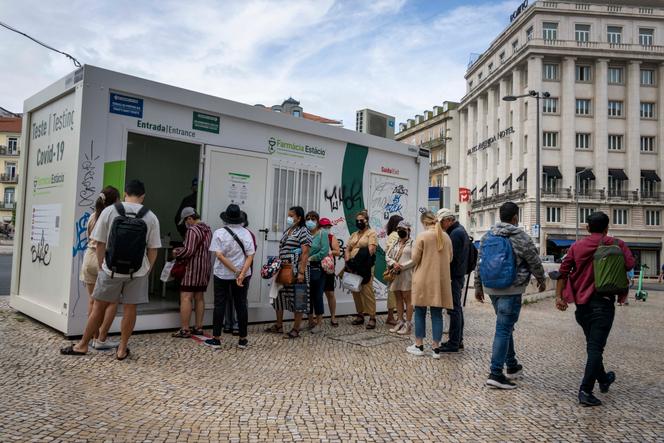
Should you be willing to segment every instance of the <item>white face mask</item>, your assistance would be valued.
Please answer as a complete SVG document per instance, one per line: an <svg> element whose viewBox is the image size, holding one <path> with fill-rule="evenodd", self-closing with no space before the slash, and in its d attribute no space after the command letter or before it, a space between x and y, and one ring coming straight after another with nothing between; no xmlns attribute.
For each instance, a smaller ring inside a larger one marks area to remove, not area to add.
<svg viewBox="0 0 664 443"><path fill-rule="evenodd" d="M293 226L294 222L294 221L293 217L288 217L286 223L287 227L289 228Z"/></svg>

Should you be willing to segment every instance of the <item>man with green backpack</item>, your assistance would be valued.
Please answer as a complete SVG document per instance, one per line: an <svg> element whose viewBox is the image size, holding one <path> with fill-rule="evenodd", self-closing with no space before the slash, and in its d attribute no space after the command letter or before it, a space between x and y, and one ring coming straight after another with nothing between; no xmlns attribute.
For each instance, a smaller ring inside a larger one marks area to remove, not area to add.
<svg viewBox="0 0 664 443"><path fill-rule="evenodd" d="M589 216L587 229L590 235L574 243L570 248L560 267L560 274L556 289L556 308L565 312L569 303L575 303L577 308L575 313L576 321L582 328L586 337L587 359L584 376L578 394L579 403L584 406L599 406L602 402L593 395L594 382L599 382L600 392L606 393L616 378L614 371L605 372L603 361L603 352L611 329L615 314L615 301L624 302L627 297L629 286L626 272L635 267L635 260L630 250L623 241L608 236L609 217L603 212L596 212Z"/></svg>

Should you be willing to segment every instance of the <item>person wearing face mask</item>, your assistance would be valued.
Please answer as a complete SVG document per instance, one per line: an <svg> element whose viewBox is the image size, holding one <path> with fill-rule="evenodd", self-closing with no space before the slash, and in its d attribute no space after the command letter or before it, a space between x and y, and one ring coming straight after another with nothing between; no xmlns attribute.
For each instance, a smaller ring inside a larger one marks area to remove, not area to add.
<svg viewBox="0 0 664 443"><path fill-rule="evenodd" d="M364 316L368 314L369 318L366 329L375 329L376 325L376 301L372 283L373 277L373 269L378 241L377 235L375 231L369 227L368 218L368 212L364 210L357 214L355 224L357 231L352 234L348 242L348 246L345 252L345 260L347 270L363 277L362 284L359 292L352 292L357 312L356 319L352 321L352 325L360 325L364 324Z"/></svg>
<svg viewBox="0 0 664 443"><path fill-rule="evenodd" d="M325 280L324 290L327 299L330 312L330 325L333 327L338 327L338 323L336 320L336 303L335 288L336 276L333 272L332 274L325 274L324 278ZM334 260L336 266L336 258L341 256L341 249L338 239L331 233L332 223L328 218L321 218L319 222L319 226L328 240L329 248L329 254Z"/></svg>
<svg viewBox="0 0 664 443"><path fill-rule="evenodd" d="M312 237L312 242L309 255L309 278L310 296L309 319L309 330L313 333L320 332L322 325L322 319L324 312L324 306L323 297L325 282L325 274L322 269L321 260L329 254L329 242L328 237L324 230L320 229L319 222L320 218L318 213L314 211L309 211L305 217L305 225L310 232ZM315 319L312 317L315 313Z"/></svg>
<svg viewBox="0 0 664 443"><path fill-rule="evenodd" d="M287 228L282 237L280 244L279 253L282 263L291 263L293 270L297 275L296 282L300 284L308 284L309 280L307 263L308 264L309 251L312 243L312 236L305 224L305 216L303 207L296 206L289 209L287 220ZM276 323L265 331L275 333L283 333L283 312L287 310L294 313L294 322L292 330L283 338L294 339L300 337L300 325L304 313L308 312L309 296L305 297L304 302L298 303L296 299L296 284L284 286L274 300L273 305L276 312Z"/></svg>
<svg viewBox="0 0 664 443"><path fill-rule="evenodd" d="M399 322L389 331L403 335L411 334L413 309L411 302L412 270L414 264L412 260L412 253L413 241L410 236L411 225L403 219L397 226L396 231L398 235L398 239L387 252L386 256L386 260L388 268L394 276L394 279L389 286L389 290L394 293L396 300L396 305ZM404 303L406 308L406 320L403 322L404 312Z"/></svg>
<svg viewBox="0 0 664 443"><path fill-rule="evenodd" d="M397 226L404 218L395 214L389 218L385 228L387 236L385 250L388 251L399 239L397 231ZM399 323L403 323L403 319L401 316L398 320L394 318L394 314L397 309L397 305L396 296L393 291L388 289L388 298L387 305L388 311L385 323L387 325L394 326ZM403 305L402 310L403 312Z"/></svg>

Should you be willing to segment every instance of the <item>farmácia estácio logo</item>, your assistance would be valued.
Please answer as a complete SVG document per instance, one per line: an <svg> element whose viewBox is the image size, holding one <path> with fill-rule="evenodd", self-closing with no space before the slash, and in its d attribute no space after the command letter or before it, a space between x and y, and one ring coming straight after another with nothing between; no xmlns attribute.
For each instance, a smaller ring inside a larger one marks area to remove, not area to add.
<svg viewBox="0 0 664 443"><path fill-rule="evenodd" d="M319 147L306 144L302 145L302 144L293 143L274 137L270 137L268 140L268 152L271 154L276 153L280 153L288 155L307 155L324 158L326 153L325 149Z"/></svg>

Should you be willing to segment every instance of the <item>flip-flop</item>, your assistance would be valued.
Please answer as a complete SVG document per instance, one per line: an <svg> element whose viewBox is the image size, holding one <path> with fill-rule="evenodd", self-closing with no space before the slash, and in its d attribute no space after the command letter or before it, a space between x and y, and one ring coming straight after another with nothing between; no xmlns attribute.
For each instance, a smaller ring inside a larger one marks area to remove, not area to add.
<svg viewBox="0 0 664 443"><path fill-rule="evenodd" d="M274 324L264 330L268 333L273 333L282 334L283 332L283 326L280 327L276 324Z"/></svg>
<svg viewBox="0 0 664 443"><path fill-rule="evenodd" d="M116 352L116 359L119 361L125 360L130 354L130 349L128 348L127 347L125 355L122 357L118 356Z"/></svg>
<svg viewBox="0 0 664 443"><path fill-rule="evenodd" d="M60 354L64 355L79 356L83 356L88 354L85 352L76 351L74 348L74 345L70 345L60 349Z"/></svg>

